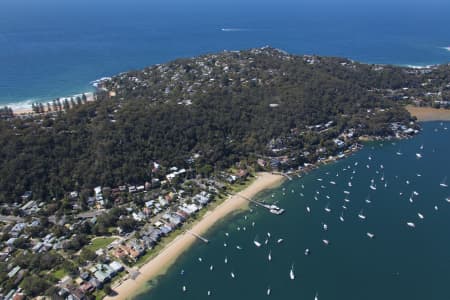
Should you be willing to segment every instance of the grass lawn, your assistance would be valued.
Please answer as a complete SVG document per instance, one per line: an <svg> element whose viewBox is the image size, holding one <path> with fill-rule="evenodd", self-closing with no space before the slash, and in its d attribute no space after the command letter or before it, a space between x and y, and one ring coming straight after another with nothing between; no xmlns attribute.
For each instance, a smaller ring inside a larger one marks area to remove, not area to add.
<svg viewBox="0 0 450 300"><path fill-rule="evenodd" d="M63 269L59 269L57 270L52 274L56 279L60 280L68 273Z"/></svg>
<svg viewBox="0 0 450 300"><path fill-rule="evenodd" d="M97 238L93 240L92 240L91 244L87 245L86 247L94 252L101 248L104 248L116 239L117 238L109 237L100 237L102 238Z"/></svg>

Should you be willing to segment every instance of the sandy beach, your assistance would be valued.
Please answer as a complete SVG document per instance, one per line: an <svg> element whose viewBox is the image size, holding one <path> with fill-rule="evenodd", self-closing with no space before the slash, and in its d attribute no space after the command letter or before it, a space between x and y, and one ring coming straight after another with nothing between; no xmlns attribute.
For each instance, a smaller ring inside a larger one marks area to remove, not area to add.
<svg viewBox="0 0 450 300"><path fill-rule="evenodd" d="M416 117L417 117L418 121L450 121L450 110L446 109L438 109L430 107L417 107L410 105L409 105L405 107L410 113L412 115Z"/></svg>
<svg viewBox="0 0 450 300"><path fill-rule="evenodd" d="M14 115L18 116L21 115L27 115L34 114L31 103L23 107L13 108ZM87 98L87 102L91 102L94 101L94 93L92 92L85 92L86 98ZM66 98L69 102L71 98L81 97L82 94L78 94L68 97L62 97L59 99L63 102ZM51 103L53 101L44 101L42 102L45 106L44 107L45 111L47 108L46 104L47 102Z"/></svg>
<svg viewBox="0 0 450 300"><path fill-rule="evenodd" d="M132 299L144 287L145 283L157 276L162 274L167 268L176 261L177 257L190 247L194 242L198 241L190 234L185 233L180 235L169 244L155 257L139 269L140 274L135 280L129 279L125 280L121 285L113 288L117 295L113 297L105 297L105 299L112 299L117 300ZM231 196L212 211L208 211L201 220L192 227L191 231L199 234L203 234L216 223L234 211L244 208L248 205L248 201L238 196ZM264 190L275 186L281 183L285 177L269 173L258 173L257 177L253 183L238 194L249 198L253 197L258 193Z"/></svg>

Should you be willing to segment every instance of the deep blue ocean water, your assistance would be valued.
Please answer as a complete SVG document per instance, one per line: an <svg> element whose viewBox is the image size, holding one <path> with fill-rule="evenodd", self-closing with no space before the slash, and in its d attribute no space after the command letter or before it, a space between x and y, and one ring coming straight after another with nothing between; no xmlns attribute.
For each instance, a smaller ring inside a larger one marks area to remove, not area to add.
<svg viewBox="0 0 450 300"><path fill-rule="evenodd" d="M37 100L48 100L89 90L91 81L132 69L138 69L152 64L165 62L180 57L189 57L212 52L258 47L268 45L284 49L292 53L342 56L369 63L382 63L406 65L424 65L450 62L450 51L443 48L450 47L450 17L450 2L441 0L391 1L321 0L317 1L271 0L194 0L190 1L174 0L132 0L128 1L110 0L66 0L1 0L0 5L0 104Z"/></svg>

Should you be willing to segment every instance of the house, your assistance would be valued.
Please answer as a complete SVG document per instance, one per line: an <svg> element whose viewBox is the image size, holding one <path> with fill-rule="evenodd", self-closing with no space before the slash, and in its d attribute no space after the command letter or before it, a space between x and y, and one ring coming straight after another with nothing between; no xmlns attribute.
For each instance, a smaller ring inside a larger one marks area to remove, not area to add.
<svg viewBox="0 0 450 300"><path fill-rule="evenodd" d="M115 261L114 261L109 264L109 265L112 270L117 274L117 273L122 271L124 268L119 262Z"/></svg>

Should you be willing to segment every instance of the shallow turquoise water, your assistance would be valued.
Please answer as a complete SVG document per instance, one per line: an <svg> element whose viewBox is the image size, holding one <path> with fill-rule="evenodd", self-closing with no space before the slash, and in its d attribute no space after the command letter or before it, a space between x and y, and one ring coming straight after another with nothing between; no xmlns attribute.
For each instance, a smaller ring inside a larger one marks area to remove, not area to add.
<svg viewBox="0 0 450 300"><path fill-rule="evenodd" d="M152 283L155 287L149 292L138 297L138 299L259 299L265 297L275 299L313 299L316 291L321 299L378 299L450 299L450 293L447 282L450 277L450 257L448 253L450 246L450 204L444 200L450 196L450 190L439 186L443 178L450 175L450 130L444 130L450 123L442 124L434 122L424 124L424 132L411 140L367 144L363 150L349 158L321 168L301 178L286 182L280 188L262 193L257 199L276 202L287 211L283 216L276 216L257 208L236 215L216 226L206 234L210 244L196 244L178 260L168 273ZM294 263L295 280L290 280L288 272ZM263 245L257 249L253 242L255 236ZM416 228L409 228L405 222L415 222ZM372 178L375 182L376 190L369 189ZM362 208L366 219L357 218ZM308 257L303 254L307 247L312 252ZM369 239L367 232L375 234L375 238ZM330 244L325 246L322 239L328 239ZM323 231L323 223L327 224L329 230ZM420 153L424 156L419 160L415 153ZM267 231L271 236L266 246ZM425 219L420 219L416 213L421 213ZM344 223L338 218L343 213ZM277 243L278 238L283 238L283 243ZM311 213L307 213L306 206L310 207ZM266 296L270 285L271 295ZM327 204L331 211L324 211ZM272 261L267 260L271 251ZM344 194L344 190L350 191L349 195ZM186 292L181 291L184 284ZM399 150L403 155L396 155ZM206 295L209 289L211 296ZM229 263L224 262L226 256Z"/></svg>

